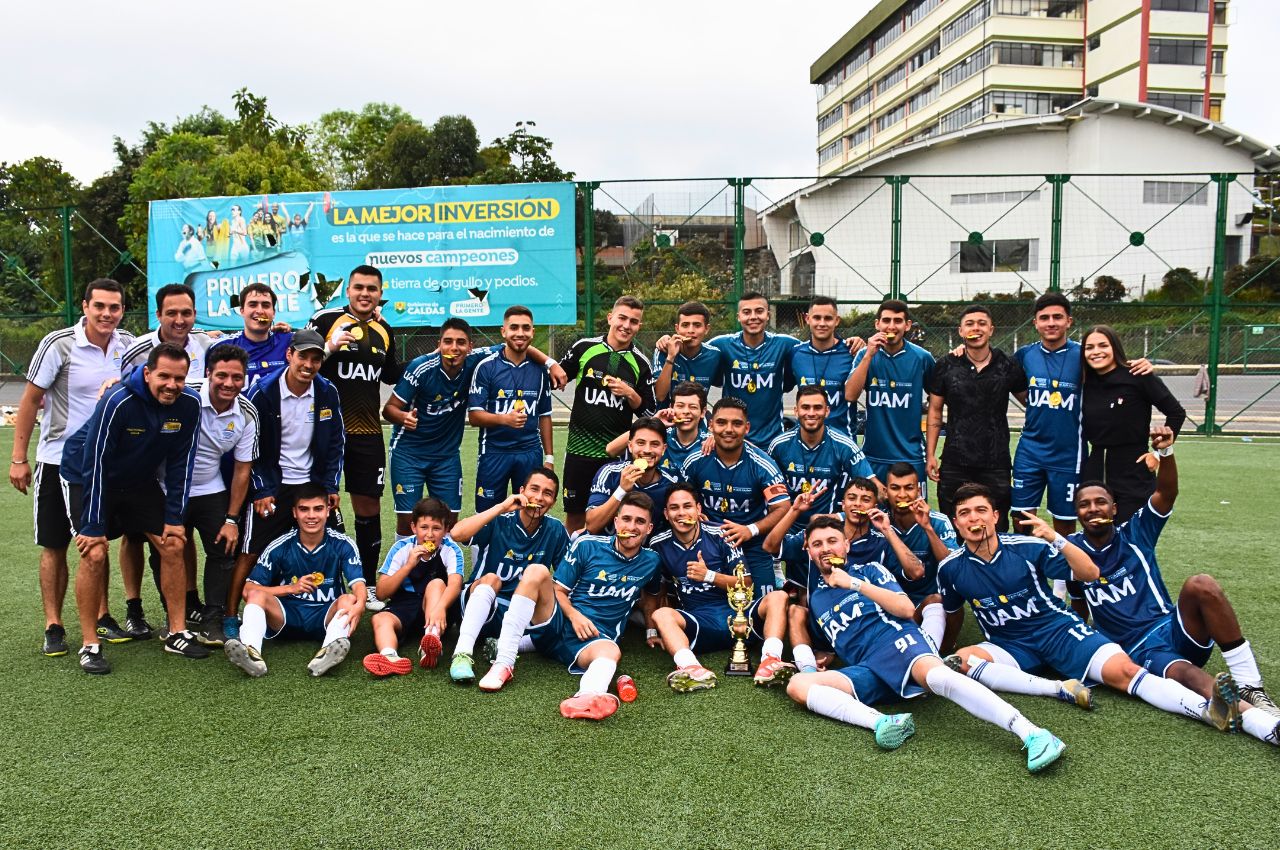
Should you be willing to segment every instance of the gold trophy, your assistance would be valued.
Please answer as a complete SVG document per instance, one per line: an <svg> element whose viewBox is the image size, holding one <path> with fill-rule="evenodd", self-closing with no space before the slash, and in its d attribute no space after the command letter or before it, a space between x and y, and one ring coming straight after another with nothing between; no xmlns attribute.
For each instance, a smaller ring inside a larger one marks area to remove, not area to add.
<svg viewBox="0 0 1280 850"><path fill-rule="evenodd" d="M728 676L751 676L750 661L746 645L746 638L750 631L750 623L744 612L751 604L754 597L753 588L746 583L745 564L740 560L734 571L736 582L728 591L728 603L735 613L727 620L730 633L735 639L725 671Z"/></svg>

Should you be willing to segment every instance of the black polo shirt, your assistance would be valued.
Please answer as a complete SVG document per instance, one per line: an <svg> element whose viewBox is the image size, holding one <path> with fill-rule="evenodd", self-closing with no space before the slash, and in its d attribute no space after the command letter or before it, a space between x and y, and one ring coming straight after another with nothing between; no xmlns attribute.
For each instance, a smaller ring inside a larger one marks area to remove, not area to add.
<svg viewBox="0 0 1280 850"><path fill-rule="evenodd" d="M926 388L931 395L941 396L946 405L946 436L942 457L943 465L1005 469L1012 468L1009 447L1008 403L1010 394L1027 389L1027 378L1020 364L1002 351L992 348L990 361L979 371L965 355L947 355L938 360Z"/></svg>

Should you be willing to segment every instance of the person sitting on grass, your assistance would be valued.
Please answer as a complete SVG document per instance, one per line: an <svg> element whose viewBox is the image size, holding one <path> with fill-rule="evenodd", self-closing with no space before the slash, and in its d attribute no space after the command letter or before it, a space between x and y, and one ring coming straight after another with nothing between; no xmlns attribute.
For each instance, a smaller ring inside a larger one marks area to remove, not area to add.
<svg viewBox="0 0 1280 850"><path fill-rule="evenodd" d="M364 657L362 666L375 676L406 675L412 670L412 662L397 653L403 635L422 633L419 645L419 664L424 668L434 669L442 650L442 635L446 628L446 612L459 596L463 582L464 560L460 546L445 536L453 518L452 509L439 498L429 497L417 501L410 515L411 536L398 540L390 550L378 574L376 591L378 598L387 602L387 608L373 616L371 621L377 651Z"/></svg>

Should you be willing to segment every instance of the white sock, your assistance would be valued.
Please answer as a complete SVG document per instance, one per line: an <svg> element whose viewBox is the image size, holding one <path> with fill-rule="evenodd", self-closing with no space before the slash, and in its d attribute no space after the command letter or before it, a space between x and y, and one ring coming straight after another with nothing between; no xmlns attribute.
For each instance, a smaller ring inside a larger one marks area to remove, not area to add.
<svg viewBox="0 0 1280 850"><path fill-rule="evenodd" d="M1250 643L1247 641L1231 650L1222 651L1223 658L1233 678L1238 685L1253 687L1262 687L1262 679Z"/></svg>
<svg viewBox="0 0 1280 850"><path fill-rule="evenodd" d="M388 647L380 650L380 654L392 659L398 658L398 650L394 647Z"/></svg>
<svg viewBox="0 0 1280 850"><path fill-rule="evenodd" d="M792 653L795 664L801 669L817 667L816 659L812 648L806 644L802 644L793 647Z"/></svg>
<svg viewBox="0 0 1280 850"><path fill-rule="evenodd" d="M520 638L517 651L522 654L526 654L535 651L535 646L533 640L530 636L525 635Z"/></svg>
<svg viewBox="0 0 1280 850"><path fill-rule="evenodd" d="M1054 579L1052 589L1053 595L1063 599L1067 598L1068 592L1067 584L1066 580L1060 580Z"/></svg>
<svg viewBox="0 0 1280 850"><path fill-rule="evenodd" d="M267 626L265 611L262 607L256 604L246 604L243 610L240 633L240 640L247 646L261 652Z"/></svg>
<svg viewBox="0 0 1280 850"><path fill-rule="evenodd" d="M766 638L763 643L762 654L769 657L781 658L784 650L782 641L778 638Z"/></svg>
<svg viewBox="0 0 1280 850"><path fill-rule="evenodd" d="M1204 709L1209 701L1175 681L1151 674L1144 670L1135 676L1128 689L1129 693L1162 710L1204 721Z"/></svg>
<svg viewBox="0 0 1280 850"><path fill-rule="evenodd" d="M677 667L686 667L698 665L698 659L691 649L687 648L676 651L672 659Z"/></svg>
<svg viewBox="0 0 1280 850"><path fill-rule="evenodd" d="M923 607L921 629L933 642L935 648L941 648L945 632L946 622L945 611L941 603L932 603Z"/></svg>
<svg viewBox="0 0 1280 850"><path fill-rule="evenodd" d="M327 646L339 639L348 637L350 632L350 627L348 615L344 612L340 612L333 617L328 623L322 643L322 647Z"/></svg>
<svg viewBox="0 0 1280 850"><path fill-rule="evenodd" d="M513 667L520 647L520 640L529 625L535 610L535 600L517 593L513 597L504 618L498 641L497 663Z"/></svg>
<svg viewBox="0 0 1280 850"><path fill-rule="evenodd" d="M587 695L594 695L607 693L617 665L613 659L598 658L591 662L582 676L579 689L574 696Z"/></svg>
<svg viewBox="0 0 1280 850"><path fill-rule="evenodd" d="M971 655L968 660L969 668L968 677L981 683L991 690L1038 696L1057 696L1060 690L1058 682L1026 673L1017 668L1007 665L983 660Z"/></svg>
<svg viewBox="0 0 1280 850"><path fill-rule="evenodd" d="M978 683L944 666L940 665L929 670L926 676L926 684L932 692L955 703L975 717L1010 731L1023 741L1038 728L1012 706Z"/></svg>
<svg viewBox="0 0 1280 850"><path fill-rule="evenodd" d="M852 696L838 689L823 685L812 685L808 692L806 703L808 709L823 716L849 724L873 730L876 723L883 715L874 709L861 703Z"/></svg>
<svg viewBox="0 0 1280 850"><path fill-rule="evenodd" d="M493 609L496 598L495 590L486 584L478 584L469 594L464 612L454 653L472 654L479 634Z"/></svg>
<svg viewBox="0 0 1280 850"><path fill-rule="evenodd" d="M1255 707L1242 713L1241 720L1243 729L1246 733L1267 743L1280 746L1280 719Z"/></svg>

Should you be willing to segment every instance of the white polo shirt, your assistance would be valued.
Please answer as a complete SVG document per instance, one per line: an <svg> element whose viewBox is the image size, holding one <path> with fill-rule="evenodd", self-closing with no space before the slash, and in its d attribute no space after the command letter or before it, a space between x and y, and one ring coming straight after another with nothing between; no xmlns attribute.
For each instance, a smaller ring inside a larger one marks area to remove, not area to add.
<svg viewBox="0 0 1280 850"><path fill-rule="evenodd" d="M36 462L60 465L65 440L86 422L95 408L105 381L120 379L123 354L135 343L134 335L119 329L114 331L104 351L89 340L85 332L86 319L82 317L78 323L69 328L53 332L44 337L30 363L26 375L28 381L45 391L42 415L40 421L40 437L36 452Z"/></svg>
<svg viewBox="0 0 1280 850"><path fill-rule="evenodd" d="M185 350L190 359L186 385L194 390L199 390L205 381L205 353L214 341L206 332L193 330L188 334ZM152 349L160 344L159 329L138 337L133 345L124 354L121 366L122 374L135 367L145 365Z"/></svg>
<svg viewBox="0 0 1280 850"><path fill-rule="evenodd" d="M225 412L218 413L211 404L208 384L200 386L201 415L194 466L189 494L192 498L224 491L226 486L221 474L221 459L228 451L233 451L235 460L241 462L252 462L258 458L258 418L256 408L241 395L237 396Z"/></svg>
<svg viewBox="0 0 1280 850"><path fill-rule="evenodd" d="M281 446L280 455L281 483L286 484L298 484L310 481L312 465L312 454L310 446L315 426L315 405L314 382L310 383L302 396L295 396L289 388L286 380L287 369L279 378L281 401Z"/></svg>

